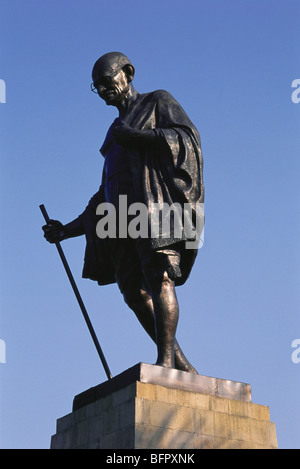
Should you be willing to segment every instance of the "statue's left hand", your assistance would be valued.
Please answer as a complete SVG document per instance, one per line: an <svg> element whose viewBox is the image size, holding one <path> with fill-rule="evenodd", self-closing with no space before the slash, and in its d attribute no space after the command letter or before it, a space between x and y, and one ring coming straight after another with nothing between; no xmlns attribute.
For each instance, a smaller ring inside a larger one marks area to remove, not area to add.
<svg viewBox="0 0 300 469"><path fill-rule="evenodd" d="M123 122L119 122L121 123L116 124L112 132L113 132L113 136L118 144L125 145L129 143L132 143L134 139L136 136L137 131Z"/></svg>

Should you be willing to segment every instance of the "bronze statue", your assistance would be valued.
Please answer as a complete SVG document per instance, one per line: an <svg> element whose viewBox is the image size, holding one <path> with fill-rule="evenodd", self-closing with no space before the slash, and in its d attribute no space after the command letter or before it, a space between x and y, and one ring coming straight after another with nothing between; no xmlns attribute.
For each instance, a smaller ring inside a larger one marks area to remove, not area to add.
<svg viewBox="0 0 300 469"><path fill-rule="evenodd" d="M117 52L110 52L97 59L92 71L92 90L109 105L118 108L119 116L110 127L100 151L105 158L101 185L97 193L92 197L83 213L73 221L65 225L55 220L50 220L43 228L47 240L52 243L85 234L87 243L82 277L97 281L100 286L116 282L126 302L157 346L157 365L195 373L195 369L185 357L175 338L179 312L175 286L184 284L190 273L197 254L197 247L187 248L187 241L196 238L180 224L180 236L174 229L174 219L167 236L134 236L124 235L124 218L120 220L125 208L120 206L120 196L126 196L126 210L138 202L147 208L149 227L151 223L150 216L162 204L179 208L189 203L190 211L189 224L195 229L196 205L204 203L204 189L202 173L203 164L199 134L182 108L170 94L163 90L140 94L135 89L132 83L135 71L134 66L124 54ZM115 222L115 236L100 236L96 226L105 215L96 208L102 205L105 209L111 203L119 214ZM128 211L127 224L132 220L132 212ZM161 229L162 221L158 216L155 220Z"/></svg>

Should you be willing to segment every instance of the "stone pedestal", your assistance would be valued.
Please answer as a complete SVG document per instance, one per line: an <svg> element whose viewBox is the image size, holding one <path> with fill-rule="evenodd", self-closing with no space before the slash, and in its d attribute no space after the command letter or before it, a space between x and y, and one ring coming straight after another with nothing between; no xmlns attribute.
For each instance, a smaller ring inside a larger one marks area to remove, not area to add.
<svg viewBox="0 0 300 469"><path fill-rule="evenodd" d="M73 412L57 420L57 433L51 438L51 449L188 449L276 449L277 445L275 425L269 421L269 407L252 403L250 385L243 383L192 374L148 364L140 363L114 378L84 392L73 398Z"/></svg>

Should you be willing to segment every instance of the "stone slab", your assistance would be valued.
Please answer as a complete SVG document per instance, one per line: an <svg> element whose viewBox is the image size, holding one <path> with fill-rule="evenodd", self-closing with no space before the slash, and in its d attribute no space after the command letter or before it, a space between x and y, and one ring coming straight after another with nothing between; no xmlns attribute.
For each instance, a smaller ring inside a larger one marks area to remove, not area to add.
<svg viewBox="0 0 300 469"><path fill-rule="evenodd" d="M51 438L51 449L116 449L120 450L137 449L187 450L204 449L277 449L276 425L270 421L269 408L266 406L213 395L136 381L123 388L115 391L68 414L57 420L56 434Z"/></svg>
<svg viewBox="0 0 300 469"><path fill-rule="evenodd" d="M248 384L225 379L211 377L189 373L183 371L147 364L141 362L132 367L113 378L104 382L81 393L76 396L73 401L73 411L83 407L127 386L136 381L143 383L155 384L169 388L184 390L199 393L228 398L234 400L248 402L252 402L251 393L251 386Z"/></svg>

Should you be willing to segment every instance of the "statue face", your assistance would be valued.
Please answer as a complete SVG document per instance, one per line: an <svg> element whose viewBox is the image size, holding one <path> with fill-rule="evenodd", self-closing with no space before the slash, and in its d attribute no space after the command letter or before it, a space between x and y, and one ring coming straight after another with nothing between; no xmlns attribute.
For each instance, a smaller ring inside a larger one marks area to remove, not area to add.
<svg viewBox="0 0 300 469"><path fill-rule="evenodd" d="M105 101L107 105L117 106L118 104L126 99L129 89L129 83L126 75L122 68L121 69L109 75L98 76L94 83L95 88L97 88L98 93L101 98Z"/></svg>

